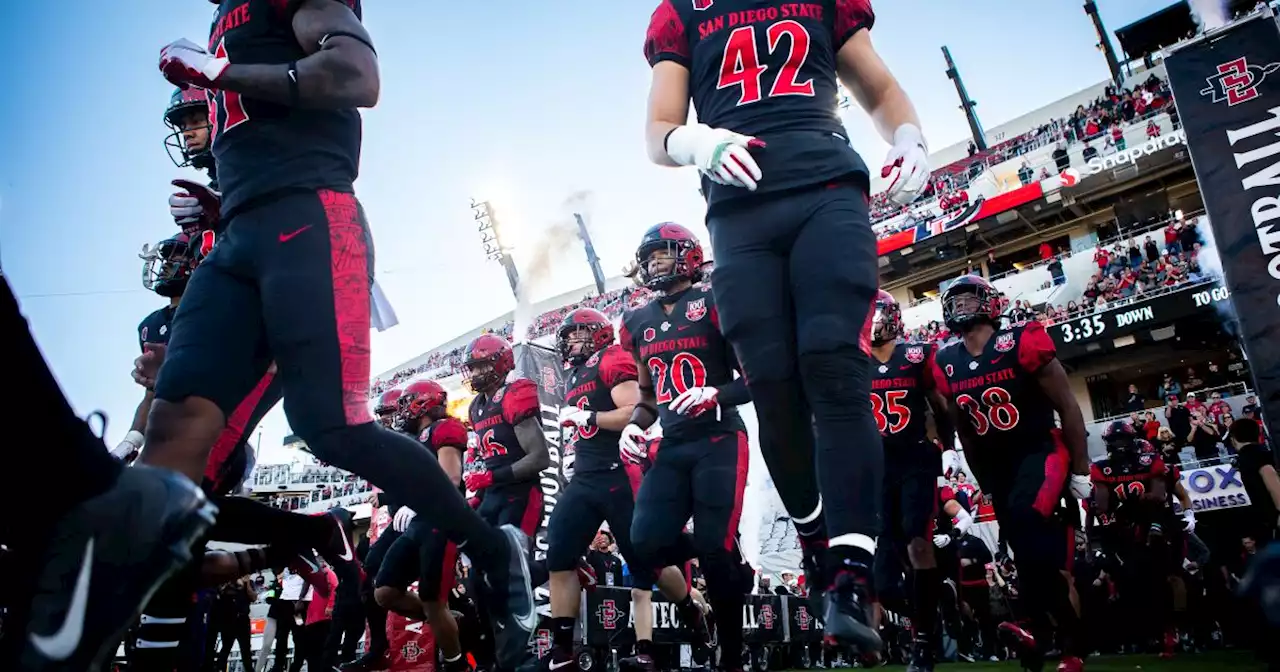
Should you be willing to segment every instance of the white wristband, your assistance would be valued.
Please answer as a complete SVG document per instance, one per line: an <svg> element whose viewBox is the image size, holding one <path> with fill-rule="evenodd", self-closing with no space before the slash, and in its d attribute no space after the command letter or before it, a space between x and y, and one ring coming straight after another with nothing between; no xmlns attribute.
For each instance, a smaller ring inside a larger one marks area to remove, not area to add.
<svg viewBox="0 0 1280 672"><path fill-rule="evenodd" d="M666 138L665 148L669 157L676 163L685 166L692 166L697 164L696 154L699 137L711 128L703 124L678 126L669 133Z"/></svg>
<svg viewBox="0 0 1280 672"><path fill-rule="evenodd" d="M145 438L143 434L135 430L130 430L122 441L112 453L116 457L122 459L126 457L132 452L141 449L145 442Z"/></svg>

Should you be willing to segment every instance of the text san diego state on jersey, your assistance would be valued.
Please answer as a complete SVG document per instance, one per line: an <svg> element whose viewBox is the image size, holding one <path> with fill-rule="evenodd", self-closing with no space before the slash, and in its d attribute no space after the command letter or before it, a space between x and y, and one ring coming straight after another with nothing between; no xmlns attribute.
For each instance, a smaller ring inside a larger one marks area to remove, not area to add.
<svg viewBox="0 0 1280 672"><path fill-rule="evenodd" d="M458 449L460 460L468 445L468 432L462 422L452 417L446 417L432 423L421 432L416 438L436 456L441 447L452 447ZM459 489L465 493L465 486L460 484Z"/></svg>
<svg viewBox="0 0 1280 672"><path fill-rule="evenodd" d="M936 355L935 379L942 394L958 407L976 438L976 449L982 453L1016 451L1036 452L1050 446L1055 426L1055 410L1034 375L1057 356L1054 344L1040 323L1035 321L1006 330L997 330L977 357L970 355L961 339L957 339L941 348Z"/></svg>
<svg viewBox="0 0 1280 672"><path fill-rule="evenodd" d="M565 373L566 389L565 404L583 409L600 412L617 409L611 394L612 388L624 382L637 380L638 374L634 359L618 345L611 345L594 354L581 364L573 366ZM608 430L598 427L577 427L572 438L575 454L574 473L609 471L621 466L618 447L621 436L620 432Z"/></svg>
<svg viewBox="0 0 1280 672"><path fill-rule="evenodd" d="M899 342L887 362L872 361L874 366L871 397L872 409L878 429L883 438L886 461L895 464L918 461L922 446L934 458L938 452L936 446L927 442L926 412L928 408L927 393L934 388L933 370L935 351L933 344Z"/></svg>
<svg viewBox="0 0 1280 672"><path fill-rule="evenodd" d="M350 192L357 175L361 142L361 114L354 108L336 110L308 109L286 106L227 91L209 91L209 106L212 146L222 198L222 213L225 219L251 199L280 190L312 190L322 188ZM234 64L287 64L307 57L293 33L292 17L301 3L295 0L223 0L219 3L208 44L209 52ZM358 18L361 14L361 0L332 0L349 6Z"/></svg>
<svg viewBox="0 0 1280 672"><path fill-rule="evenodd" d="M477 451L487 470L491 472L499 467L510 466L525 455L515 432L515 426L526 419L538 416L540 407L536 383L527 379L518 379L498 389L490 397L480 393L472 401L469 408L469 417L478 438Z"/></svg>
<svg viewBox="0 0 1280 672"><path fill-rule="evenodd" d="M758 137L767 143L766 149L752 151L764 175L759 190L774 191L815 184L852 173L865 188L869 180L865 163L850 145L838 113L837 52L857 31L872 28L875 18L868 0L813 0L806 2L746 0L663 0L652 15L644 46L645 55L651 66L669 60L689 68L691 94L699 123ZM748 194L745 190L709 184L704 178L704 191L712 201Z"/></svg>
<svg viewBox="0 0 1280 672"><path fill-rule="evenodd" d="M170 335L172 319L176 311L176 306L165 306L149 314L139 325L138 329L140 348L145 352L145 345L149 343L154 344L167 345Z"/></svg>
<svg viewBox="0 0 1280 672"><path fill-rule="evenodd" d="M670 410L670 401L693 387L718 387L732 382L736 362L732 349L720 332L718 315L710 285L698 284L672 298L653 297L646 303L635 305L623 315L619 340L622 347L629 351L648 369L657 399L659 417L664 438L668 440L703 437L715 433L741 431L744 426L735 408L722 408L719 421L712 412L692 419ZM663 305L671 305L670 314L664 311Z"/></svg>

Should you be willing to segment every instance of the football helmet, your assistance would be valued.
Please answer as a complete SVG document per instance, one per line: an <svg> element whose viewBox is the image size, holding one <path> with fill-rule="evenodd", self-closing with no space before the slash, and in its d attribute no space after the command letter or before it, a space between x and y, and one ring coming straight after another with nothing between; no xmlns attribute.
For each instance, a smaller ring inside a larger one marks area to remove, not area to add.
<svg viewBox="0 0 1280 672"><path fill-rule="evenodd" d="M564 318L557 332L557 349L564 360L572 364L580 364L596 353L613 344L615 334L613 324L605 315L596 309L583 307L573 310ZM575 334L586 333L586 339L575 338Z"/></svg>
<svg viewBox="0 0 1280 672"><path fill-rule="evenodd" d="M485 333L473 340L466 349L462 366L463 379L476 393L491 393L504 383L508 374L515 368L513 347L504 337L490 333Z"/></svg>
<svg viewBox="0 0 1280 672"><path fill-rule="evenodd" d="M398 426L399 414L398 400L402 396L403 392L402 388L392 388L382 393L375 407L374 412L378 422L388 429L394 429Z"/></svg>
<svg viewBox="0 0 1280 672"><path fill-rule="evenodd" d="M406 421L414 421L428 415L431 409L438 408L445 411L447 402L447 392L440 384L432 380L415 380L405 386L396 403L400 417Z"/></svg>
<svg viewBox="0 0 1280 672"><path fill-rule="evenodd" d="M1103 432L1103 438L1108 454L1115 456L1127 456L1137 454L1139 450L1138 434L1131 424L1125 420L1117 420L1110 423Z"/></svg>
<svg viewBox="0 0 1280 672"><path fill-rule="evenodd" d="M693 233L680 224L669 222L652 226L645 233L636 253L638 276L644 286L657 291L666 291L683 278L696 283L702 279L705 256L701 244ZM661 266L665 258L654 259L651 269L651 256L657 251L667 251L671 262L664 270Z"/></svg>
<svg viewBox="0 0 1280 672"><path fill-rule="evenodd" d="M896 299L887 291L879 289L873 302L872 335L872 344L878 346L895 340L905 332L902 319L901 309Z"/></svg>
<svg viewBox="0 0 1280 672"><path fill-rule="evenodd" d="M968 274L955 279L943 292L941 298L944 321L948 329L954 333L963 333L976 325L984 322L999 327L1002 310L1003 298L1000 292L987 280L978 275Z"/></svg>
<svg viewBox="0 0 1280 672"><path fill-rule="evenodd" d="M165 140L166 152L177 167L190 166L202 170L212 168L214 164L211 148L212 142L208 103L205 90L197 87L175 90L165 111L164 120L170 131Z"/></svg>
<svg viewBox="0 0 1280 672"><path fill-rule="evenodd" d="M192 245L186 233L179 233L152 246L144 246L139 256L143 261L142 282L145 288L167 298L179 297L183 294L197 261L193 255Z"/></svg>

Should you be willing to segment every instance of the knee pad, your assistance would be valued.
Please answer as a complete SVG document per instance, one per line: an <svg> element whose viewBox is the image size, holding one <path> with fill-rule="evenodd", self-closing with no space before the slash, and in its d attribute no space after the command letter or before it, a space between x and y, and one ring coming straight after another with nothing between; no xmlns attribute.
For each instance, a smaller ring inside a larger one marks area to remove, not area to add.
<svg viewBox="0 0 1280 672"><path fill-rule="evenodd" d="M802 353L799 358L801 375L807 400L815 416L822 418L853 418L870 414L870 367L869 358L855 347L844 347L827 351Z"/></svg>

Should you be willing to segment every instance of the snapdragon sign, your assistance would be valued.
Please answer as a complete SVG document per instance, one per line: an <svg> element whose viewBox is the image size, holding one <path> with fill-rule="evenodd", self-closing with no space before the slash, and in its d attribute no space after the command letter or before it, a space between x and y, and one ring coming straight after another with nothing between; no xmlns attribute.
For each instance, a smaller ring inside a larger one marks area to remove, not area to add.
<svg viewBox="0 0 1280 672"><path fill-rule="evenodd" d="M1280 434L1280 359L1280 28L1269 11L1206 35L1176 49L1164 62L1224 269L1225 279L1239 318L1242 339L1272 437Z"/></svg>

